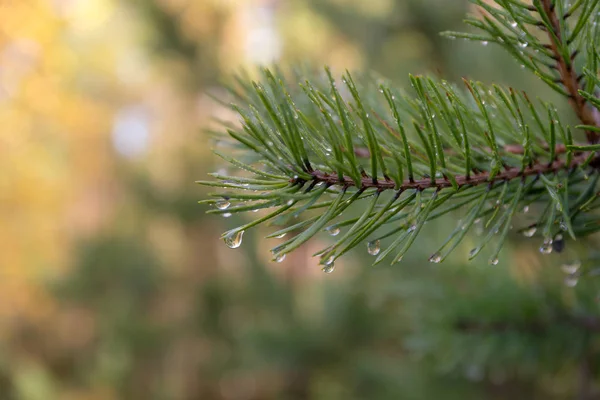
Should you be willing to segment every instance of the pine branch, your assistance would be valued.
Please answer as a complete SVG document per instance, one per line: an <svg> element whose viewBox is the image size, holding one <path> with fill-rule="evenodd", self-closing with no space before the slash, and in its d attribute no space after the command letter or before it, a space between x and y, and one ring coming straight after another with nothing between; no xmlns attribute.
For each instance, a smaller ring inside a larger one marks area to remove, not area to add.
<svg viewBox="0 0 600 400"><path fill-rule="evenodd" d="M218 180L199 183L227 190L212 194L213 200L203 201L218 207L208 212L226 215L247 211L274 210L223 235L225 241L232 249L240 246L244 231L260 224L287 225L268 236L275 237L298 233L272 249L276 261L324 230L335 236L345 230L334 243L314 255L319 255L325 272L332 272L335 260L368 239L367 249L377 264L393 254L392 262L399 262L415 241L425 223L458 210L465 210L466 216L429 261L441 262L460 244L469 230L483 222L482 242L468 254L473 259L491 242L496 242L489 263L494 264L520 210L538 209L537 221L518 228L528 238L539 232L544 240L539 250L545 254L562 251L566 237L574 238L600 231L600 220L594 211L599 207L600 145L596 144L600 131L600 100L595 96L600 80L596 74L600 57L595 46L600 30L587 19L598 10L599 0L580 0L568 9L562 1L534 0L531 6L518 0L497 0L498 9L480 0L472 0L482 8L481 16L466 21L488 35L445 33L452 36L499 43L552 88L567 97L580 121L588 143L574 142L572 129L563 124L553 104L532 101L522 92L465 80L462 87L420 76L410 76L410 92L397 91L388 84L365 79L356 80L347 72L339 83L328 70L307 80L297 71L291 81L302 82L299 89L286 83L291 80L265 69L262 81L249 83L246 79L237 78L238 88L228 88L239 105L232 107L241 115L242 128L227 126L230 139L219 137L237 156L220 155L244 174L212 174ZM585 55L583 75L576 74L574 63L577 54ZM358 204L358 216L340 221L342 213ZM529 28L546 31L549 42L544 44ZM299 222L293 220L301 215L308 216Z"/></svg>

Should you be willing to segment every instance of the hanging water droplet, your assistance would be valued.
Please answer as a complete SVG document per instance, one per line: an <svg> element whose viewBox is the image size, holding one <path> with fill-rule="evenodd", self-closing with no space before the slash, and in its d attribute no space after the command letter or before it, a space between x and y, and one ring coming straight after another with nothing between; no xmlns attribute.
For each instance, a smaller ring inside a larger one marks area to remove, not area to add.
<svg viewBox="0 0 600 400"><path fill-rule="evenodd" d="M559 253L563 251L564 250L565 242L562 234L556 234L552 242L552 246L553 250Z"/></svg>
<svg viewBox="0 0 600 400"><path fill-rule="evenodd" d="M523 235L527 237L531 237L534 236L537 230L537 228L536 226L532 226L523 231Z"/></svg>
<svg viewBox="0 0 600 400"><path fill-rule="evenodd" d="M529 205L525 205L527 206L524 206L522 212L524 213L528 213L530 209Z"/></svg>
<svg viewBox="0 0 600 400"><path fill-rule="evenodd" d="M231 217L232 214L230 213L225 213L221 215L225 218L227 218Z"/></svg>
<svg viewBox="0 0 600 400"><path fill-rule="evenodd" d="M561 230L563 231L567 231L568 229L568 227L565 221L563 220L561 220L559 225Z"/></svg>
<svg viewBox="0 0 600 400"><path fill-rule="evenodd" d="M554 240L546 238L543 243L540 247L539 249L540 253L545 254L549 254L552 252L553 248L552 245L553 241Z"/></svg>
<svg viewBox="0 0 600 400"><path fill-rule="evenodd" d="M334 271L335 267L334 263L332 261L332 263L324 265L322 268L322 271L328 274L330 274Z"/></svg>
<svg viewBox="0 0 600 400"><path fill-rule="evenodd" d="M282 234L275 236L275 238L280 239L286 236L287 233L282 233Z"/></svg>
<svg viewBox="0 0 600 400"><path fill-rule="evenodd" d="M489 264L494 266L498 264L499 263L499 259L496 257L492 258L489 259Z"/></svg>
<svg viewBox="0 0 600 400"><path fill-rule="evenodd" d="M577 285L579 277L575 274L574 275L570 275L565 278L564 281L565 285L569 287L574 287Z"/></svg>
<svg viewBox="0 0 600 400"><path fill-rule="evenodd" d="M525 48L529 45L528 44L527 42L520 42L519 45L519 47L524 48Z"/></svg>
<svg viewBox="0 0 600 400"><path fill-rule="evenodd" d="M384 91L381 87L379 90L380 93L384 93Z"/></svg>
<svg viewBox="0 0 600 400"><path fill-rule="evenodd" d="M440 254L439 253L435 253L429 257L429 262L435 263L439 263L440 262L442 258Z"/></svg>
<svg viewBox="0 0 600 400"><path fill-rule="evenodd" d="M286 254L281 254L279 255L275 258L275 262L280 263L286 258Z"/></svg>
<svg viewBox="0 0 600 400"><path fill-rule="evenodd" d="M484 46L487 46L488 45L488 41L483 41L480 43Z"/></svg>
<svg viewBox="0 0 600 400"><path fill-rule="evenodd" d="M469 258L471 258L475 256L479 251L479 250L478 246L477 248L474 248L469 251Z"/></svg>
<svg viewBox="0 0 600 400"><path fill-rule="evenodd" d="M233 231L228 234L224 237L225 244L230 248L234 249L240 247L241 243L244 232L243 230L241 231Z"/></svg>
<svg viewBox="0 0 600 400"><path fill-rule="evenodd" d="M224 210L228 208L231 204L228 200L223 199L216 202L215 203L215 207L219 209L220 210Z"/></svg>
<svg viewBox="0 0 600 400"><path fill-rule="evenodd" d="M517 27L517 23L518 22L514 21L510 24L511 26L512 27L514 28Z"/></svg>
<svg viewBox="0 0 600 400"><path fill-rule="evenodd" d="M577 260L570 263L564 264L561 267L562 271L568 274L573 274L578 271L581 265L581 261Z"/></svg>
<svg viewBox="0 0 600 400"><path fill-rule="evenodd" d="M327 228L326 227L326 231L332 236L337 236L340 232L340 228L336 226L331 226Z"/></svg>
<svg viewBox="0 0 600 400"><path fill-rule="evenodd" d="M379 240L375 240L367 243L367 250L369 254L375 256L379 254L380 250L380 242Z"/></svg>
<svg viewBox="0 0 600 400"><path fill-rule="evenodd" d="M416 224L412 224L408 229L407 232L410 232L408 233L415 231L416 229Z"/></svg>

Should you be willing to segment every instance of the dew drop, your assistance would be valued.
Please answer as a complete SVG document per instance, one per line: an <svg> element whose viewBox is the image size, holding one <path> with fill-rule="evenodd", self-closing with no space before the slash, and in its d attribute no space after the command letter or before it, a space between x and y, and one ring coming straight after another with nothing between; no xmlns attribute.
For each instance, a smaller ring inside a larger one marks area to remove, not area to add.
<svg viewBox="0 0 600 400"><path fill-rule="evenodd" d="M242 231L233 231L224 237L225 244L230 248L234 249L240 247L242 243L242 238L244 233L243 229Z"/></svg>
<svg viewBox="0 0 600 400"><path fill-rule="evenodd" d="M528 44L527 42L520 42L519 45L519 47L524 48L525 48L529 45Z"/></svg>
<svg viewBox="0 0 600 400"><path fill-rule="evenodd" d="M471 258L475 256L479 251L479 248L474 248L469 251L469 257Z"/></svg>
<svg viewBox="0 0 600 400"><path fill-rule="evenodd" d="M517 23L518 22L514 21L510 24L511 26L512 27L514 28L517 27Z"/></svg>
<svg viewBox="0 0 600 400"><path fill-rule="evenodd" d="M526 237L530 237L534 236L537 230L537 228L536 226L532 226L523 231L523 235Z"/></svg>
<svg viewBox="0 0 600 400"><path fill-rule="evenodd" d="M575 287L577 284L579 279L577 275L568 275L564 280L565 285L568 287Z"/></svg>
<svg viewBox="0 0 600 400"><path fill-rule="evenodd" d="M528 213L530 209L529 205L525 205L527 206L524 206L522 212L524 213Z"/></svg>
<svg viewBox="0 0 600 400"><path fill-rule="evenodd" d="M289 206L293 205L294 203L294 201L292 200L288 200L286 204Z"/></svg>
<svg viewBox="0 0 600 400"><path fill-rule="evenodd" d="M562 234L557 234L552 242L552 246L553 250L559 253L563 251L565 246L565 242Z"/></svg>
<svg viewBox="0 0 600 400"><path fill-rule="evenodd" d="M287 233L282 233L282 234L275 236L275 238L280 239L286 236Z"/></svg>
<svg viewBox="0 0 600 400"><path fill-rule="evenodd" d="M215 203L215 207L219 209L220 210L224 210L228 208L231 204L230 202L224 199L222 200L220 200Z"/></svg>
<svg viewBox="0 0 600 400"><path fill-rule="evenodd" d="M375 240L367 243L367 250L369 254L375 256L379 254L380 252L380 242L379 240Z"/></svg>
<svg viewBox="0 0 600 400"><path fill-rule="evenodd" d="M221 215L225 218L227 218L231 217L232 214L230 213L225 213Z"/></svg>
<svg viewBox="0 0 600 400"><path fill-rule="evenodd" d="M275 259L275 262L280 263L285 260L286 256L286 254L282 254L278 255Z"/></svg>
<svg viewBox="0 0 600 400"><path fill-rule="evenodd" d="M562 271L568 274L574 274L580 268L581 264L581 262L577 260L578 261L570 262L572 263L563 264L561 267Z"/></svg>
<svg viewBox="0 0 600 400"><path fill-rule="evenodd" d="M330 274L334 271L335 267L334 263L333 262L330 264L328 264L322 267L322 271L328 274Z"/></svg>
<svg viewBox="0 0 600 400"><path fill-rule="evenodd" d="M568 229L568 227L565 221L563 220L561 220L559 225L561 230L563 231L567 231Z"/></svg>
<svg viewBox="0 0 600 400"><path fill-rule="evenodd" d="M498 264L499 263L499 259L496 257L492 258L489 259L489 264L494 266Z"/></svg>
<svg viewBox="0 0 600 400"><path fill-rule="evenodd" d="M539 249L540 253L545 254L549 254L552 252L553 248L552 244L554 240L550 239L545 239L543 243L540 247Z"/></svg>
<svg viewBox="0 0 600 400"><path fill-rule="evenodd" d="M407 232L410 232L408 233L415 231L416 229L416 224L412 224L408 229Z"/></svg>
<svg viewBox="0 0 600 400"><path fill-rule="evenodd" d="M337 236L340 232L340 228L336 226L331 226L326 229L328 233L332 236Z"/></svg>
<svg viewBox="0 0 600 400"><path fill-rule="evenodd" d="M440 254L436 252L437 253L432 254L429 258L429 262L434 263L438 263L440 262L442 258Z"/></svg>
<svg viewBox="0 0 600 400"><path fill-rule="evenodd" d="M488 45L488 41L483 41L480 43L484 46L487 46Z"/></svg>

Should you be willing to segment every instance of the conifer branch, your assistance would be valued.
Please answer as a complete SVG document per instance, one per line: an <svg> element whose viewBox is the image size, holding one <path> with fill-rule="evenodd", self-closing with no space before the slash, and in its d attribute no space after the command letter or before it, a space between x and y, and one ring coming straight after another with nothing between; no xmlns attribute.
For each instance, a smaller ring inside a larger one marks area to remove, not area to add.
<svg viewBox="0 0 600 400"><path fill-rule="evenodd" d="M241 117L242 127L227 126L229 139L220 136L219 141L228 143L235 157L218 154L244 174L212 174L218 181L200 181L205 185L226 189L202 202L217 206L209 212L228 216L234 213L274 209L258 218L222 235L229 247L238 248L244 231L262 223L283 226L268 237L298 233L273 248L274 259L278 261L323 230L335 235L346 230L335 242L317 253L326 272L332 272L334 260L368 239L368 252L376 257L374 265L393 254L392 262L400 261L416 239L424 224L461 208L467 214L429 261L442 262L476 225L484 221L481 243L468 254L475 258L489 242L495 242L489 262L495 265L519 209L539 208L535 221L517 229L528 237L540 234L544 239L539 251L545 254L562 251L566 239L600 232L600 220L594 212L600 208L600 116L600 100L596 95L600 82L597 72L600 62L596 44L600 39L600 30L588 20L597 11L600 0L580 0L569 9L564 1L534 0L531 5L518 0L496 0L497 8L482 0L471 0L481 8L480 16L466 21L486 34L446 32L447 36L498 43L549 86L567 98L581 122L576 128L585 131L588 143L575 143L571 128L562 123L556 107L546 102L533 102L525 92L464 80L463 87L421 76L410 76L410 92L395 90L388 83L354 78L347 72L339 83L328 69L307 79L296 71L292 80L302 82L299 89L286 83L289 79L265 69L259 82L237 79L238 87L228 89L238 104L232 107ZM362 204L356 217L340 220L343 212L357 203ZM577 56L586 59L582 74L577 73L573 64ZM545 43L530 29L542 29L550 42ZM293 220L301 215L309 215L302 221Z"/></svg>

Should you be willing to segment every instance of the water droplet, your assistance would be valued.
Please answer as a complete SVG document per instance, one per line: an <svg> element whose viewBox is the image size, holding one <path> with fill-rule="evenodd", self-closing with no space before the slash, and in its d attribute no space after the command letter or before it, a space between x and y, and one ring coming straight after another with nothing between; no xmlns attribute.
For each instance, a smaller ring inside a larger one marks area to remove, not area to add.
<svg viewBox="0 0 600 400"><path fill-rule="evenodd" d="M288 200L286 204L289 206L293 205L294 203L294 201L292 200Z"/></svg>
<svg viewBox="0 0 600 400"><path fill-rule="evenodd" d="M327 264L322 267L322 271L328 274L330 274L334 271L335 267L334 263L332 262L331 264Z"/></svg>
<svg viewBox="0 0 600 400"><path fill-rule="evenodd" d="M286 258L286 254L281 254L279 255L275 258L275 262L280 263Z"/></svg>
<svg viewBox="0 0 600 400"><path fill-rule="evenodd" d="M337 236L340 232L340 228L336 226L331 226L327 228L326 227L326 231L332 236Z"/></svg>
<svg viewBox="0 0 600 400"><path fill-rule="evenodd" d="M528 44L527 42L520 42L519 45L519 47L524 48L525 48L529 45Z"/></svg>
<svg viewBox="0 0 600 400"><path fill-rule="evenodd" d="M439 263L442 259L441 255L439 253L435 253L429 257L429 262L435 263Z"/></svg>
<svg viewBox="0 0 600 400"><path fill-rule="evenodd" d="M469 251L469 258L471 258L475 256L479 251L479 248L474 248Z"/></svg>
<svg viewBox="0 0 600 400"><path fill-rule="evenodd" d="M510 24L511 26L512 27L514 28L517 27L517 23L518 22L514 21Z"/></svg>
<svg viewBox="0 0 600 400"><path fill-rule="evenodd" d="M367 243L367 250L369 254L375 256L379 254L380 250L380 242L379 240L375 240Z"/></svg>
<svg viewBox="0 0 600 400"><path fill-rule="evenodd" d="M565 285L569 287L574 287L577 285L579 277L576 275L568 275L564 280Z"/></svg>
<svg viewBox="0 0 600 400"><path fill-rule="evenodd" d="M537 230L537 228L536 226L532 226L523 231L523 235L527 237L531 237L534 236Z"/></svg>
<svg viewBox="0 0 600 400"><path fill-rule="evenodd" d="M483 41L480 43L484 46L487 46L488 45L488 41Z"/></svg>
<svg viewBox="0 0 600 400"><path fill-rule="evenodd" d="M243 230L241 231L233 231L224 237L225 244L230 248L234 249L240 247L241 243L244 232Z"/></svg>
<svg viewBox="0 0 600 400"><path fill-rule="evenodd" d="M215 207L219 209L220 210L224 210L228 208L231 204L228 200L223 199L216 202L215 203Z"/></svg>
<svg viewBox="0 0 600 400"><path fill-rule="evenodd" d="M232 214L230 213L225 213L221 215L225 218L227 218L231 217Z"/></svg>
<svg viewBox="0 0 600 400"><path fill-rule="evenodd" d="M499 259L496 257L492 258L489 259L489 264L494 266L498 264L499 263Z"/></svg>
<svg viewBox="0 0 600 400"><path fill-rule="evenodd" d="M527 206L524 206L522 212L524 213L528 213L530 209L529 205L525 205Z"/></svg>
<svg viewBox="0 0 600 400"><path fill-rule="evenodd" d="M275 238L280 239L286 236L287 233L282 233L282 234L275 236Z"/></svg>
<svg viewBox="0 0 600 400"><path fill-rule="evenodd" d="M568 274L574 274L580 268L581 264L581 262L577 260L578 261L570 262L572 263L563 264L561 267L562 271Z"/></svg>
<svg viewBox="0 0 600 400"><path fill-rule="evenodd" d="M563 231L567 231L568 229L568 227L565 221L563 220L561 220L560 223L560 229Z"/></svg>
<svg viewBox="0 0 600 400"><path fill-rule="evenodd" d="M565 242L562 234L557 234L554 238L552 242L552 246L553 250L559 253L563 251L564 250Z"/></svg>
<svg viewBox="0 0 600 400"><path fill-rule="evenodd" d="M416 229L416 224L412 224L408 229L407 232L410 232L408 233L415 231Z"/></svg>
<svg viewBox="0 0 600 400"><path fill-rule="evenodd" d="M380 93L384 93L384 91L381 87L379 90Z"/></svg>
<svg viewBox="0 0 600 400"><path fill-rule="evenodd" d="M543 243L540 247L539 249L540 253L545 254L549 254L551 253L553 249L552 245L553 241L552 239L545 239Z"/></svg>

